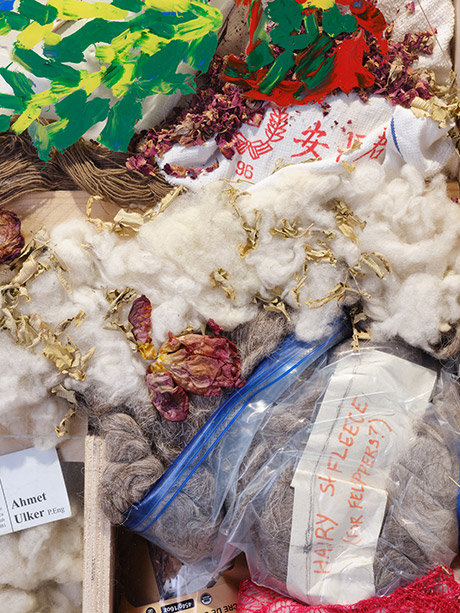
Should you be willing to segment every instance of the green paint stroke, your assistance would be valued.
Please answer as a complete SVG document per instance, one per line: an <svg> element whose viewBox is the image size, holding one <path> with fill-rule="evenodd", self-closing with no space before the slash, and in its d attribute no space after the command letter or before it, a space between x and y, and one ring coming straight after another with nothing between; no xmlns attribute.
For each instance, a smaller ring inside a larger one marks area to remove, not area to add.
<svg viewBox="0 0 460 613"><path fill-rule="evenodd" d="M357 20L353 15L347 14L342 14L336 5L331 8L323 12L322 26L325 32L331 37L335 37L343 33L351 33L355 31L357 27Z"/></svg>
<svg viewBox="0 0 460 613"><path fill-rule="evenodd" d="M21 15L41 25L45 25L53 22L58 16L58 12L55 7L41 4L35 0L21 0L18 11Z"/></svg>
<svg viewBox="0 0 460 613"><path fill-rule="evenodd" d="M225 80L246 85L251 89L247 96L262 100L270 100L282 106L323 100L326 95L339 88L347 94L354 88L360 86L359 71L366 70L360 58L355 68L350 59L349 66L344 58L347 52L353 60L351 49L363 39L359 36L344 36L365 30L372 32L377 31L375 23L384 23L384 18L373 2L366 2L363 9L361 3L347 0L246 0L243 4L249 5L247 14L249 37L246 62L232 56L223 75ZM386 45L375 39L384 54ZM364 13L368 16L367 21L359 17Z"/></svg>
<svg viewBox="0 0 460 613"><path fill-rule="evenodd" d="M6 68L0 68L0 76L13 92L0 94L0 107L19 115L10 128L18 133L28 130L41 158L48 161L52 147L62 150L76 142L86 131L99 122L106 122L97 139L104 145L114 150L126 151L136 123L142 116L142 102L148 96L155 94L191 93L196 90L193 76L179 68L183 63L193 70L206 71L217 46L217 31L222 25L222 14L203 0L114 0L110 3L98 2L91 3L80 0L49 0L45 4L32 0L20 0L15 11L0 10L0 37L14 30L18 33L12 52L12 59L27 75L14 69L14 62ZM81 27L66 36L65 29L56 31L55 19L76 21ZM40 118L42 110L53 105L59 120L47 126ZM95 52L99 67L91 73L84 61L86 53ZM35 91L31 77L49 79L49 88L39 92ZM0 114L0 132L9 129L10 119L8 114Z"/></svg>
<svg viewBox="0 0 460 613"><path fill-rule="evenodd" d="M2 10L0 13L0 36L6 35L13 30L17 31L21 31L27 27L30 23L30 19L12 11L8 11Z"/></svg>

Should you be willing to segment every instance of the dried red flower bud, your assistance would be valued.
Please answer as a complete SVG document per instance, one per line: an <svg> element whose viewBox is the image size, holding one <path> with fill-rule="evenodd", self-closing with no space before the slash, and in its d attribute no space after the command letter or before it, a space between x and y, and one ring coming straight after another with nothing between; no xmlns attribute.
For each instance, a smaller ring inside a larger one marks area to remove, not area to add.
<svg viewBox="0 0 460 613"><path fill-rule="evenodd" d="M175 422L185 420L189 414L188 410L189 406L188 398L184 391L181 387L174 384L174 380L169 372L160 370L156 364L152 364L147 371L145 378L148 386L150 398L155 407L166 420Z"/></svg>
<svg viewBox="0 0 460 613"><path fill-rule="evenodd" d="M14 212L4 209L0 209L0 264L9 264L19 255L24 245L24 239L21 233L21 222L19 218Z"/></svg>
<svg viewBox="0 0 460 613"><path fill-rule="evenodd" d="M156 358L156 350L151 337L152 328L151 319L151 313L152 309L150 301L144 294L134 301L128 316L128 320L132 327L132 331L135 339L139 347L139 351L144 359L148 360L152 360Z"/></svg>
<svg viewBox="0 0 460 613"><path fill-rule="evenodd" d="M221 336L223 329L210 318L207 325L214 336L195 334L186 334L176 337L169 333L169 340L162 345L157 356L151 339L152 328L151 315L152 307L148 298L144 294L133 302L127 319L132 326L132 332L137 343L141 354L145 359L152 360L157 357L157 361L150 365L145 376L152 402L161 415L169 421L181 421L187 418L189 404L186 392L206 396L218 396L225 387L240 387L245 383L241 378L241 363L236 346L225 337Z"/></svg>
<svg viewBox="0 0 460 613"><path fill-rule="evenodd" d="M136 341L140 344L151 342L152 338L151 337L152 328L151 317L152 308L150 300L144 295L142 295L133 302L128 317L128 321L133 327L132 331Z"/></svg>

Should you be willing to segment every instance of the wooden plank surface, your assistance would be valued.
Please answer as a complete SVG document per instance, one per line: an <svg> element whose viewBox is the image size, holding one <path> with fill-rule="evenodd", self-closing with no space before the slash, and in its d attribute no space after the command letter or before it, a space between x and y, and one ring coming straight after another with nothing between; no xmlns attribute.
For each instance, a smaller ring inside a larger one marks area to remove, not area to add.
<svg viewBox="0 0 460 613"><path fill-rule="evenodd" d="M458 199L460 195L459 190L459 183L456 181L448 181L447 184L447 195L451 198L456 198Z"/></svg>
<svg viewBox="0 0 460 613"><path fill-rule="evenodd" d="M88 435L86 439L85 466L85 508L84 565L83 598L82 613L113 613L114 560L115 556L114 547L114 529L103 513L98 502L98 489L105 462L103 440L98 437Z"/></svg>
<svg viewBox="0 0 460 613"><path fill-rule="evenodd" d="M21 220L24 234L26 241L40 226L45 226L48 231L62 222L74 219L86 219L86 206L89 195L82 191L56 191L54 192L39 192L27 194L16 200L8 203L7 208L17 213ZM114 204L103 201L95 201L92 208L92 216L100 218L104 221L112 220L120 207Z"/></svg>

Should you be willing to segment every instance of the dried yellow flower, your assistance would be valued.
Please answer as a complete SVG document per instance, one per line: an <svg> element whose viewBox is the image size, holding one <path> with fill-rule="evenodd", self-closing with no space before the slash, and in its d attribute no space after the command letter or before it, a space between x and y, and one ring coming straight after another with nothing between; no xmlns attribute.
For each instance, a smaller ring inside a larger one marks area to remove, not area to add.
<svg viewBox="0 0 460 613"><path fill-rule="evenodd" d="M49 245L45 229L40 229L33 238L13 265L14 274L9 283L0 286L0 303L1 307L0 328L7 331L15 342L33 351L37 346L42 345L42 354L53 362L60 372L80 381L84 380L88 361L94 353L94 347L83 354L69 337L64 344L59 338L69 327L73 322L77 326L81 324L85 315L81 310L76 316L68 318L56 326L54 332L50 327L36 312L29 315L21 313L20 308L21 299L29 300L26 284L39 275L49 270L53 269L64 288L70 292L70 282L66 276L67 269Z"/></svg>
<svg viewBox="0 0 460 613"><path fill-rule="evenodd" d="M293 238L299 238L305 236L313 226L313 223L307 228L299 227L297 218L291 222L285 218L281 220L282 225L281 228L271 228L269 232L273 235L281 235L284 239Z"/></svg>
<svg viewBox="0 0 460 613"><path fill-rule="evenodd" d="M290 321L290 317L287 310L287 306L279 294L280 288L274 288L272 291L273 294L277 294L273 299L266 298L257 293L254 297L253 301L257 303L259 302L263 303L264 310L281 313L285 316L288 321Z"/></svg>
<svg viewBox="0 0 460 613"><path fill-rule="evenodd" d="M62 437L68 434L67 426L71 419L76 415L76 411L77 403L75 391L66 389L61 383L50 390L52 394L53 394L66 400L69 405L69 409L66 413L61 421L58 426L55 426L55 430L58 437Z"/></svg>
<svg viewBox="0 0 460 613"><path fill-rule="evenodd" d="M357 216L341 201L336 201L334 208L334 214L338 228L343 235L351 240L356 244L359 244L358 238L354 230L354 227L359 227L362 231L366 224Z"/></svg>
<svg viewBox="0 0 460 613"><path fill-rule="evenodd" d="M315 263L322 262L328 262L332 265L336 264L337 260L332 251L325 241L319 240L317 242L317 246L313 246L309 244L304 244L304 248L306 253L306 259L314 261Z"/></svg>
<svg viewBox="0 0 460 613"><path fill-rule="evenodd" d="M303 267L301 275L296 272L295 276L297 283L295 287L291 289L295 301L297 306L299 307L301 306L300 299L300 291L305 284L307 278L308 266L307 260L305 261Z"/></svg>
<svg viewBox="0 0 460 613"><path fill-rule="evenodd" d="M238 249L241 257L245 257L247 253L257 247L262 218L261 213L256 209L254 209L254 223L252 227L242 214L237 204L237 200L244 195L248 195L248 192L242 192L237 189L227 181L228 186L222 193L226 195L240 224L247 235L247 240L246 245L239 245Z"/></svg>
<svg viewBox="0 0 460 613"><path fill-rule="evenodd" d="M370 333L367 327L363 327L363 322L367 322L367 317L362 311L360 306L356 306L351 309L350 313L350 317L352 328L352 348L354 352L359 352L359 340L370 340Z"/></svg>
<svg viewBox="0 0 460 613"><path fill-rule="evenodd" d="M385 278L385 272L391 275L391 265L388 259L382 254L378 252L366 252L361 254L356 265L350 268L349 271L352 276L364 277L365 273L362 268L363 264L367 265L375 273L378 278L383 279Z"/></svg>
<svg viewBox="0 0 460 613"><path fill-rule="evenodd" d="M220 268L210 273L210 281L213 288L222 288L224 291L227 299L235 300L236 298L235 290L229 282L228 284L229 274L224 268Z"/></svg>

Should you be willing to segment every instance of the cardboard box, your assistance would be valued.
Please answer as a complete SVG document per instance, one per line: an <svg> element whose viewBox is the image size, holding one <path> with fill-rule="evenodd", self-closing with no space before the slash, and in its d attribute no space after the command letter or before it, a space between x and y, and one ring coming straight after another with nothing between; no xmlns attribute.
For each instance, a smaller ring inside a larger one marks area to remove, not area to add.
<svg viewBox="0 0 460 613"><path fill-rule="evenodd" d="M98 484L105 465L103 441L95 436L87 435L84 445L85 469L85 513L83 613L113 613L114 609L116 540L116 532L104 515L98 502ZM43 224L49 229L61 221L72 218L84 218L86 206L89 195L83 192L47 192L39 194L31 194L11 203L8 207L17 212L23 221L23 226L26 235ZM456 28L455 43L452 51L456 66L460 66L460 0L454 0L456 15ZM106 220L111 219L119 208L106 202L94 204L93 215ZM83 453L83 443L74 443L74 448L67 459L75 459L75 454ZM459 183L451 182L449 186L449 192L452 197L459 197ZM460 78L456 77L460 88Z"/></svg>

